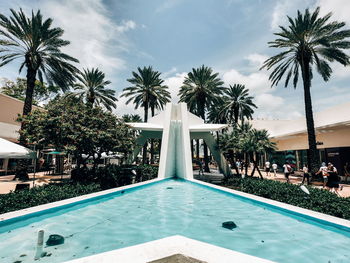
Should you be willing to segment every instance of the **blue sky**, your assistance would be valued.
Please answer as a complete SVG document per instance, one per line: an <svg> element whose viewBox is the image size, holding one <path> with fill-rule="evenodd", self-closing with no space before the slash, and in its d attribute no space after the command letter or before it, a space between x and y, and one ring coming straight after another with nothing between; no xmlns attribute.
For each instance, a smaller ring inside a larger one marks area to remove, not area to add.
<svg viewBox="0 0 350 263"><path fill-rule="evenodd" d="M64 50L81 61L80 67L98 67L106 73L108 79L112 81L111 87L119 94L128 84L126 80L137 67L151 65L161 73L176 103L178 90L187 72L203 64L212 67L214 71L219 72L226 85L237 83L245 84L256 98L256 103L259 107L255 114L255 118L268 118L291 119L304 115L303 96L301 85L296 89L280 87L270 88L267 71L259 71L262 61L279 51L268 48L267 42L274 39L273 34L279 25L286 24L286 15L295 16L297 9L321 7L322 14L332 11L334 20L345 21L350 28L350 0L296 0L292 1L278 0L162 0L16 0L8 1L0 0L0 11L7 15L9 8L22 8L27 11L40 8L44 16L54 18L54 26L61 26L65 31L64 38L71 41L71 45ZM334 73L331 81L325 83L318 77L314 77L312 90L314 109L318 111L337 104L349 102L350 67L346 68L333 64ZM0 68L0 76L12 79L18 76L18 63ZM125 98L120 98L116 113L134 112L133 105L125 106Z"/></svg>

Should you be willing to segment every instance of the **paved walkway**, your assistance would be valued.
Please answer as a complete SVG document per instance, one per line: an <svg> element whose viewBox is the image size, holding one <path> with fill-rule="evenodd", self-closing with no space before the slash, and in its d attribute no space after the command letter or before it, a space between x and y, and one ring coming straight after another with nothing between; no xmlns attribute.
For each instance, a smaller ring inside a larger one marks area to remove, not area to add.
<svg viewBox="0 0 350 263"><path fill-rule="evenodd" d="M0 194L5 194L15 190L16 186L18 183L22 183L29 184L31 189L34 186L40 186L56 180L59 181L61 180L61 175L46 175L45 172L39 172L35 174L35 181L34 178L34 174L32 173L29 174L29 181L21 182L23 181L13 180L15 176L15 175L0 176ZM68 179L71 175L63 175L62 178L64 179Z"/></svg>
<svg viewBox="0 0 350 263"><path fill-rule="evenodd" d="M277 173L277 174L276 178L272 172L269 176L266 176L266 173L263 171L261 171L262 174L264 179L273 180L287 183L283 173ZM350 179L349 181L346 185L343 181L340 185L343 189L342 188L341 192L339 188L339 193L341 197L350 197ZM302 176L297 174L295 175L290 175L289 178L290 179L290 183L294 184L299 185L302 183ZM311 186L317 188L321 189L324 187L323 186L322 182L315 181L317 182L311 182ZM259 173L255 172L254 177L259 177ZM251 171L248 170L249 175ZM304 183L306 184L306 180Z"/></svg>

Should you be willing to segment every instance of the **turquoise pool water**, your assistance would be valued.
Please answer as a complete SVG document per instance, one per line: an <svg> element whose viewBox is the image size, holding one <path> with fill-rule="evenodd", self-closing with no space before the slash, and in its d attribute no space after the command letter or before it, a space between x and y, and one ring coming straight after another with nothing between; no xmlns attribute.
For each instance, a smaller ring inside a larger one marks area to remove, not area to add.
<svg viewBox="0 0 350 263"><path fill-rule="evenodd" d="M289 216L282 212L253 203L223 192L213 190L190 182L174 180L167 180L146 187L87 203L78 205L49 214L31 218L0 227L0 262L33 262L36 240L38 231L43 229L45 233L45 242L50 234L59 234L65 236L65 244L54 247L47 247L43 249L52 255L41 259L40 262L60 262L141 243L177 234L248 254L280 262L350 262L350 232L327 226L296 216ZM223 221L234 221L238 227L232 231L221 227Z"/></svg>

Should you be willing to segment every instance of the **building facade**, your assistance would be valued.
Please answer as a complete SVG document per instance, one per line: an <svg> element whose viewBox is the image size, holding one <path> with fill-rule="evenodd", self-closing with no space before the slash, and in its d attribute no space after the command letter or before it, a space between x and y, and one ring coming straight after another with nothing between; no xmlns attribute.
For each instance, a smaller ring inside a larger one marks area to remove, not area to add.
<svg viewBox="0 0 350 263"><path fill-rule="evenodd" d="M316 134L317 147L319 150L319 162L330 162L343 174L345 165L350 162L350 103L346 103L329 108L323 111L314 113L314 119ZM272 140L276 143L277 148L277 152L268 157L262 157L261 163L267 158L272 162L273 161L280 165L287 160L294 165L296 169L301 169L303 164L307 162L307 157L308 141L305 117L294 120L253 120L252 124L254 128L268 130Z"/></svg>

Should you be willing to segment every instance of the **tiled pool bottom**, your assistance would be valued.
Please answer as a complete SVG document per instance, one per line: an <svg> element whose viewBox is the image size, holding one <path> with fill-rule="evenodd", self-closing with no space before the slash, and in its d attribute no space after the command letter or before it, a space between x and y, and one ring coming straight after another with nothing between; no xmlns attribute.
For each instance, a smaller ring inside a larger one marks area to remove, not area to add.
<svg viewBox="0 0 350 263"><path fill-rule="evenodd" d="M236 198L227 194L184 181L168 180L130 192L86 205L77 206L33 220L17 223L0 229L0 262L14 262L18 260L23 262L33 262L37 233L42 228L45 232L45 241L50 234L59 234L65 236L65 244L54 247L48 247L44 249L51 256L40 259L40 262L61 262L76 258L133 245L174 235L180 235L230 249L279 262L350 262L350 233L343 231L333 231L329 227L323 228L297 217L290 217L271 210ZM234 221L238 227L232 231L221 227L223 221Z"/></svg>

